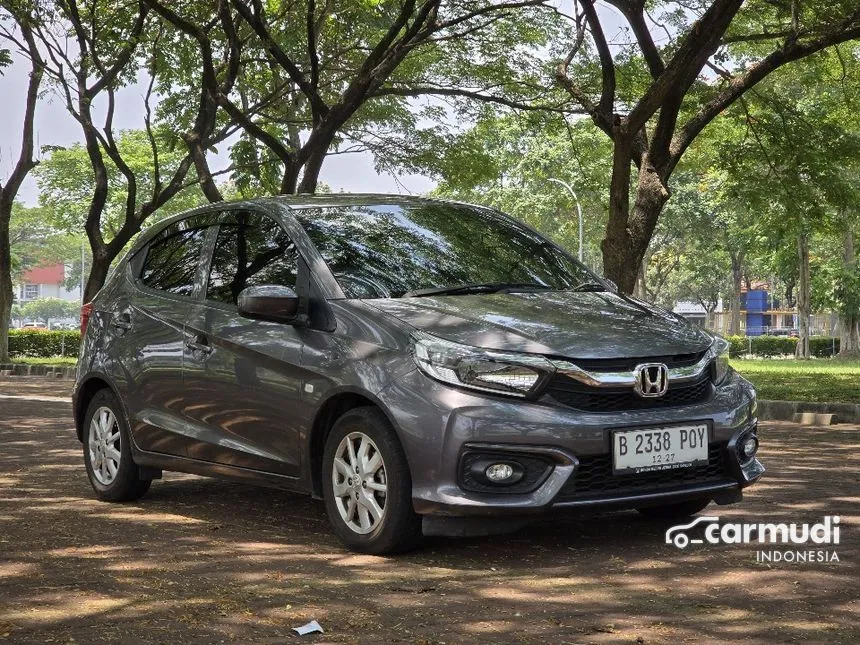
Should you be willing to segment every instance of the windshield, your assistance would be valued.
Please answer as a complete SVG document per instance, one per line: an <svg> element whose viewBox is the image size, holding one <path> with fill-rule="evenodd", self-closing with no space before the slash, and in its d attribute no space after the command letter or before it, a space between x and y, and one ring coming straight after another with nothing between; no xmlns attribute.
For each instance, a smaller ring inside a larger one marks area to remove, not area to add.
<svg viewBox="0 0 860 645"><path fill-rule="evenodd" d="M489 210L452 204L421 203L402 205L379 205L305 209L293 211L349 298L386 298L470 285L502 287L511 284L511 290L527 291L531 287L557 290L572 289L582 284L596 282L594 274L555 247L550 242L508 218ZM455 293L468 293L468 288Z"/></svg>

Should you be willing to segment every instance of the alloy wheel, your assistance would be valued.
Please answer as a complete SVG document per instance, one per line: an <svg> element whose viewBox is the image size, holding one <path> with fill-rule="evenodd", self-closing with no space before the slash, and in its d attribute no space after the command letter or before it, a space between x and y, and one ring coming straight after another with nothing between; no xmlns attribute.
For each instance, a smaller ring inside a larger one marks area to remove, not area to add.
<svg viewBox="0 0 860 645"><path fill-rule="evenodd" d="M382 455L374 441L367 435L361 432L352 432L343 438L336 450L331 473L333 488L334 500L342 520L354 533L367 534L377 528L385 517L388 490L385 465Z"/></svg>
<svg viewBox="0 0 860 645"><path fill-rule="evenodd" d="M112 410L104 406L97 409L91 420L88 445L90 462L93 475L102 486L109 486L115 479L121 463L121 435L117 420Z"/></svg>

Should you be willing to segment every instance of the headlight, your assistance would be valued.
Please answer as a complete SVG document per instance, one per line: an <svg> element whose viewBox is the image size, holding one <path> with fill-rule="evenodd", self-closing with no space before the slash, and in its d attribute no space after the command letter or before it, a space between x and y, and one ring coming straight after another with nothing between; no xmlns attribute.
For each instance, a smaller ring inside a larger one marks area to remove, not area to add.
<svg viewBox="0 0 860 645"><path fill-rule="evenodd" d="M418 367L428 376L448 384L483 391L522 397L535 393L547 378L553 374L555 369L551 362L542 356L500 352L455 343L421 332L412 335L412 353Z"/></svg>
<svg viewBox="0 0 860 645"><path fill-rule="evenodd" d="M710 351L714 359L713 363L714 367L714 382L719 385L725 378L729 371L729 351L730 345L728 341L720 337L715 337L714 341L711 347Z"/></svg>

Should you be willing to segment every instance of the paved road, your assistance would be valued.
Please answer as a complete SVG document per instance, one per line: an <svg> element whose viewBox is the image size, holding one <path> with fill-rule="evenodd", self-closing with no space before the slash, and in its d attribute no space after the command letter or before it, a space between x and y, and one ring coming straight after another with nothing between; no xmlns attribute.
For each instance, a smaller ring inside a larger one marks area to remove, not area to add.
<svg viewBox="0 0 860 645"><path fill-rule="evenodd" d="M750 641L859 642L858 608L858 472L860 445L859 427L808 428L774 423L763 426L763 459L769 468L769 479L750 491L743 505L711 509L724 520L818 521L825 514L841 515L840 563L757 564L754 546L691 546L682 552L662 541L667 524L642 520L634 513L555 518L506 538L431 540L424 550L392 559L346 553L330 535L322 504L292 494L170 473L139 504L109 505L94 500L83 470L81 451L71 428L68 383L17 378L0 381L0 640L19 642L280 642L291 639L319 642L541 642L666 642L743 639ZM299 638L288 629L317 618L327 634Z"/></svg>

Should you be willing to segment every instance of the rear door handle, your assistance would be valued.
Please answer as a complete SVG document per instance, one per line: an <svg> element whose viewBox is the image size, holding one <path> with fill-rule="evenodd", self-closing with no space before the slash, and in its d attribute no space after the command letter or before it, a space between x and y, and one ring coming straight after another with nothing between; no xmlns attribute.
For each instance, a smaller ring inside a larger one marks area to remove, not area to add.
<svg viewBox="0 0 860 645"><path fill-rule="evenodd" d="M195 336L190 340L186 341L186 347L193 352L194 351L198 351L206 355L210 354L213 349L204 335L200 334Z"/></svg>
<svg viewBox="0 0 860 645"><path fill-rule="evenodd" d="M127 312L121 312L123 313L114 314L111 323L116 330L127 331L131 329L132 325L131 315Z"/></svg>

